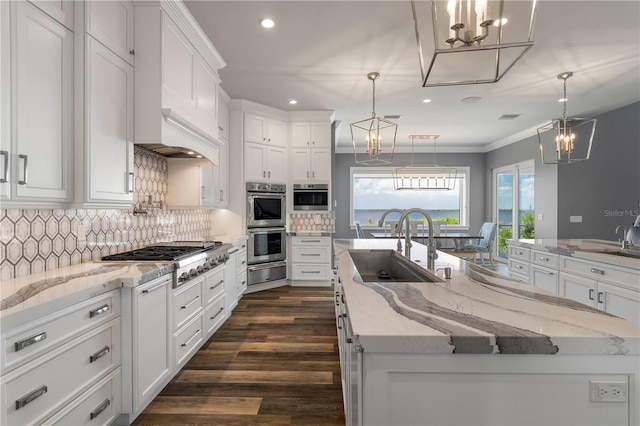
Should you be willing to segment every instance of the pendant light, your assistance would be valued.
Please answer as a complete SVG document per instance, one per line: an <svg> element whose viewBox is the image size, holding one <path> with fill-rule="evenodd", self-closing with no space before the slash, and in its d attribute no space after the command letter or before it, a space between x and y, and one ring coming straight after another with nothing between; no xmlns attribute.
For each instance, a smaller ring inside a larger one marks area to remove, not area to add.
<svg viewBox="0 0 640 426"><path fill-rule="evenodd" d="M407 166L401 167L396 169L392 172L395 190L454 190L458 177L458 169L453 167L447 167L441 166L436 163L436 140L440 135L410 135L411 145L411 163ZM433 143L433 161L431 165L420 165L414 163L414 140L431 140Z"/></svg>

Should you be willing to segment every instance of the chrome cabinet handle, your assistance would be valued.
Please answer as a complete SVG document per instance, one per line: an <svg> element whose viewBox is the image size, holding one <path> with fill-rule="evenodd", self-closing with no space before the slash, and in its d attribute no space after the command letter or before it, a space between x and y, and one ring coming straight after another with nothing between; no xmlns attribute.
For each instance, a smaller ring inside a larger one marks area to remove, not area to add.
<svg viewBox="0 0 640 426"><path fill-rule="evenodd" d="M339 306L339 292L336 292L336 306Z"/></svg>
<svg viewBox="0 0 640 426"><path fill-rule="evenodd" d="M148 289L142 290L142 294L145 295L164 287L165 283L165 282L162 283L152 288Z"/></svg>
<svg viewBox="0 0 640 426"><path fill-rule="evenodd" d="M541 257L543 256L539 257L540 262L541 261L545 261L548 262L550 259L547 257Z"/></svg>
<svg viewBox="0 0 640 426"><path fill-rule="evenodd" d="M47 334L46 332L42 332L35 335L20 341L15 342L14 344L15 348L15 352L17 352L33 344L37 343L46 339L47 338Z"/></svg>
<svg viewBox="0 0 640 426"><path fill-rule="evenodd" d="M127 173L128 180L127 181L127 192L129 193L133 193L135 190L135 182L134 173L132 172L128 172L130 173Z"/></svg>
<svg viewBox="0 0 640 426"><path fill-rule="evenodd" d="M200 331L200 329L198 329L194 334L193 336L189 338L186 342L181 344L181 347L185 347L186 346L195 338L199 335Z"/></svg>
<svg viewBox="0 0 640 426"><path fill-rule="evenodd" d="M18 184L21 185L27 185L28 169L28 155L18 154L18 158L23 160L23 180L18 179Z"/></svg>
<svg viewBox="0 0 640 426"><path fill-rule="evenodd" d="M267 172L263 171L263 178L266 177L266 173Z"/></svg>
<svg viewBox="0 0 640 426"><path fill-rule="evenodd" d="M308 256L313 256L317 257L321 255L318 253L304 253L302 254L301 255L301 256L305 256L310 257Z"/></svg>
<svg viewBox="0 0 640 426"><path fill-rule="evenodd" d="M102 357L110 352L110 350L109 346L106 346L97 352L91 355L90 356L90 363L92 363L96 361Z"/></svg>
<svg viewBox="0 0 640 426"><path fill-rule="evenodd" d="M601 274L599 275L604 275L606 271L594 268L591 268L590 271L592 273Z"/></svg>
<svg viewBox="0 0 640 426"><path fill-rule="evenodd" d="M321 273L321 271L301 271L302 274L317 274Z"/></svg>
<svg viewBox="0 0 640 426"><path fill-rule="evenodd" d="M108 312L110 308L108 304L106 304L89 312L89 317L92 318L103 313Z"/></svg>
<svg viewBox="0 0 640 426"><path fill-rule="evenodd" d="M515 265L515 268L519 269L523 269L523 266L519 265Z"/></svg>
<svg viewBox="0 0 640 426"><path fill-rule="evenodd" d="M2 155L4 159L3 160L3 176L4 177L0 178L0 183L5 183L7 182L8 174L8 160L9 158L8 151L0 150L0 155Z"/></svg>
<svg viewBox="0 0 640 426"><path fill-rule="evenodd" d="M306 177L309 178L309 171L306 172Z"/></svg>
<svg viewBox="0 0 640 426"><path fill-rule="evenodd" d="M223 201L224 199L224 190L220 190L220 200Z"/></svg>
<svg viewBox="0 0 640 426"><path fill-rule="evenodd" d="M129 52L131 55L135 55L135 51L134 49L130 49Z"/></svg>
<svg viewBox="0 0 640 426"><path fill-rule="evenodd" d="M186 304L181 306L181 309L185 309L192 305L193 304L197 302L200 297L201 296L196 296L193 300Z"/></svg>
<svg viewBox="0 0 640 426"><path fill-rule="evenodd" d="M319 243L322 241L317 239L313 240L308 240L304 239L302 240L301 241L301 242L308 243Z"/></svg>
<svg viewBox="0 0 640 426"><path fill-rule="evenodd" d="M270 178L270 171L268 171L268 178Z"/></svg>
<svg viewBox="0 0 640 426"><path fill-rule="evenodd" d="M111 405L111 403L109 399L107 399L103 402L90 413L90 419L92 420L101 414L105 409Z"/></svg>
<svg viewBox="0 0 640 426"><path fill-rule="evenodd" d="M210 286L210 290L212 290L219 286L219 285L224 283L224 280L220 280L218 283L212 286Z"/></svg>
<svg viewBox="0 0 640 426"><path fill-rule="evenodd" d="M524 253L520 251L515 251L515 254L519 255L523 255Z"/></svg>
<svg viewBox="0 0 640 426"><path fill-rule="evenodd" d="M48 389L46 385L43 385L19 399L16 402L16 410L22 408L28 404L32 402L46 393L47 393Z"/></svg>
<svg viewBox="0 0 640 426"><path fill-rule="evenodd" d="M219 316L224 310L224 307L221 307L218 312L211 317L210 316L210 320L212 320Z"/></svg>
<svg viewBox="0 0 640 426"><path fill-rule="evenodd" d="M315 178L315 171L313 171L312 174L312 178Z"/></svg>
<svg viewBox="0 0 640 426"><path fill-rule="evenodd" d="M595 291L594 289L589 289L589 300L594 300L593 296Z"/></svg>
<svg viewBox="0 0 640 426"><path fill-rule="evenodd" d="M598 292L597 298L597 302L600 304L604 304L604 301L602 300L603 292Z"/></svg>

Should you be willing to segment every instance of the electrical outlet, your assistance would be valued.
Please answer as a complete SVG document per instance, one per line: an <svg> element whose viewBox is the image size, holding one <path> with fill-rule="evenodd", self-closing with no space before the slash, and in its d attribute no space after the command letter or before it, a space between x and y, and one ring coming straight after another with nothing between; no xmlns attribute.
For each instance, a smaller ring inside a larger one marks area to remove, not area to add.
<svg viewBox="0 0 640 426"><path fill-rule="evenodd" d="M590 402L627 402L628 385L627 382L619 381L590 381Z"/></svg>
<svg viewBox="0 0 640 426"><path fill-rule="evenodd" d="M582 216L570 216L570 223L581 223L582 221Z"/></svg>

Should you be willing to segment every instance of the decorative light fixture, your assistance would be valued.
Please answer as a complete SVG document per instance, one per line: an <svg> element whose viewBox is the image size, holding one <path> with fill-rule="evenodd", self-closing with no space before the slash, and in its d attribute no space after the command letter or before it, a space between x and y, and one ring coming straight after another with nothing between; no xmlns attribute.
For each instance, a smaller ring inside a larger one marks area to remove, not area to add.
<svg viewBox="0 0 640 426"><path fill-rule="evenodd" d="M406 166L395 169L392 174L394 183L394 190L401 190L410 189L417 190L454 190L457 179L458 169L456 168L440 166L436 164L436 140L440 135L410 135L411 143L411 164ZM413 147L415 139L433 141L433 163L430 165L422 165L414 164L413 157Z"/></svg>
<svg viewBox="0 0 640 426"><path fill-rule="evenodd" d="M563 114L562 118L552 120L552 122L536 130L537 131L542 160L544 164L568 164L588 160L590 156L593 139L595 131L596 119L582 118L567 118L567 79L573 76L573 72L568 71L558 75L557 78L563 80Z"/></svg>
<svg viewBox="0 0 640 426"><path fill-rule="evenodd" d="M369 72L366 77L373 82L373 104L372 117L359 121L350 124L352 140L355 162L359 164L372 165L388 164L392 162L395 148L395 143L397 131L397 124L382 117L377 117L375 109L375 80L379 77L379 73L375 72Z"/></svg>
<svg viewBox="0 0 640 426"><path fill-rule="evenodd" d="M492 83L499 81L533 45L533 31L536 7L536 0L432 0L431 15L432 23L428 24L428 9L423 13L416 8L416 1L412 0L412 8L423 87ZM420 27L428 28L433 27L434 37L433 42L421 40ZM423 47L434 52L427 71L425 65ZM421 26L420 21L425 21Z"/></svg>

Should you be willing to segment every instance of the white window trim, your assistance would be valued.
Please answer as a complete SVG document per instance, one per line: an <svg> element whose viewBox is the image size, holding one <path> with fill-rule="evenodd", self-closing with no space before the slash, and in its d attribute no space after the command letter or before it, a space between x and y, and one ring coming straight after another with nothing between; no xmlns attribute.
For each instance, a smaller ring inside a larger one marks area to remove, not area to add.
<svg viewBox="0 0 640 426"><path fill-rule="evenodd" d="M350 169L349 209L350 217L350 229L355 229L354 220L354 196L353 183L354 173L366 177L375 177L380 175L391 176L392 171L398 167L362 167L352 166ZM447 229L453 231L466 231L470 229L469 205L470 199L470 166L449 166L458 168L459 174L464 175L464 188L461 192L461 218L464 218L466 225L448 225ZM377 225L361 224L364 229L378 229Z"/></svg>

